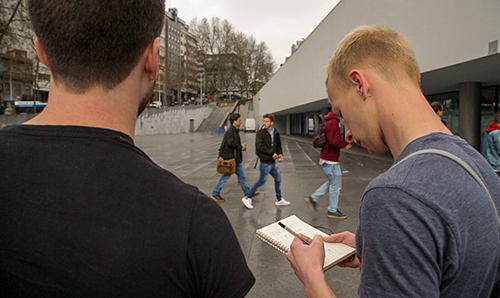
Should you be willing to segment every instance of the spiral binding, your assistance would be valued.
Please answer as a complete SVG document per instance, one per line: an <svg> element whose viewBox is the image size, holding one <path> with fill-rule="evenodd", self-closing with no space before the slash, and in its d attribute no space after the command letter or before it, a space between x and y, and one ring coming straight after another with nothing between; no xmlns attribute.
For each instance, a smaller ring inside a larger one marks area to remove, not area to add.
<svg viewBox="0 0 500 298"><path fill-rule="evenodd" d="M266 235L260 231L256 231L256 235L260 238L265 242L276 248L278 250L285 254L289 251L289 247L279 242L272 240Z"/></svg>

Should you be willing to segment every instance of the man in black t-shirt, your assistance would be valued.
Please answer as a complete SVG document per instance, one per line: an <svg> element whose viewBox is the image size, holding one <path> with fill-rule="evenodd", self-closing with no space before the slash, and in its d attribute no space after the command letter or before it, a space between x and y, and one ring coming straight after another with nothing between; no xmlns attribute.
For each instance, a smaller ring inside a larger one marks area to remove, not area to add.
<svg viewBox="0 0 500 298"><path fill-rule="evenodd" d="M23 125L0 128L0 294L5 297L245 297L256 280L248 267L234 232L224 212L216 203L193 186L185 184L172 174L157 165L133 143L136 116L143 110L151 96L158 69L160 35L164 20L164 0L105 1L29 1L30 16L37 38L35 44L41 61L51 69L52 75L48 104L42 113Z"/></svg>

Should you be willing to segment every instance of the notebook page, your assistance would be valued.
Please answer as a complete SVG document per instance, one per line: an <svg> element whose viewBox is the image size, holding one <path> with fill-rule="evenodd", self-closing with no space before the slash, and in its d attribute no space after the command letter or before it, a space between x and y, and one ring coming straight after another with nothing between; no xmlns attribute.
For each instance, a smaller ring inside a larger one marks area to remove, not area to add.
<svg viewBox="0 0 500 298"><path fill-rule="evenodd" d="M261 236L277 246L282 248L284 252L288 252L295 237L279 225L278 222L276 222L257 230L257 234ZM325 254L324 268L328 268L342 258L353 253L356 249L341 243L328 243L324 242ZM295 214L279 221L297 233L303 234L311 238L318 234L324 237L328 236L327 234L313 227L299 219Z"/></svg>

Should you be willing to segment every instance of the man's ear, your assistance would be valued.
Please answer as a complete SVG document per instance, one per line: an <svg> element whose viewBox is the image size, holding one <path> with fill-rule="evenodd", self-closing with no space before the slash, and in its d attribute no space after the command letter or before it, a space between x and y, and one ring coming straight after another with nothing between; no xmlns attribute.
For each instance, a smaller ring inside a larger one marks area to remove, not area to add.
<svg viewBox="0 0 500 298"><path fill-rule="evenodd" d="M41 62L46 65L50 70L51 68L47 59L46 55L38 38L35 38L34 44L35 44L36 51Z"/></svg>
<svg viewBox="0 0 500 298"><path fill-rule="evenodd" d="M371 94L369 94L369 84L366 78L361 71L357 69L353 69L349 74L349 78L354 85L359 95L366 99L366 98L371 96Z"/></svg>
<svg viewBox="0 0 500 298"><path fill-rule="evenodd" d="M160 39L161 38L157 37L148 46L146 50L147 52L146 54L145 69L149 74L149 80L154 81L157 77L159 69L159 47Z"/></svg>

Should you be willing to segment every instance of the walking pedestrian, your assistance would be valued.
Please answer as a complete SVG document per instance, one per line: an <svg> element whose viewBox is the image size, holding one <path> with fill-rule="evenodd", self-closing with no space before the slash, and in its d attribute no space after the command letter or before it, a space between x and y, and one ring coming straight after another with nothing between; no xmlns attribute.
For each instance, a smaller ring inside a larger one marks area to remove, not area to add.
<svg viewBox="0 0 500 298"><path fill-rule="evenodd" d="M327 214L327 218L338 219L344 219L348 217L338 209L339 198L342 185L342 175L339 158L340 154L340 149L350 145L346 140L342 138L339 124L340 122L339 118L330 111L324 118L325 123L324 134L327 140L326 144L321 151L319 164L322 165L323 170L328 179L325 183L324 183L312 194L304 199L308 205L313 211L317 212L317 203L321 196L329 193L329 204Z"/></svg>
<svg viewBox="0 0 500 298"><path fill-rule="evenodd" d="M248 194L250 189L246 177L242 164L242 151L246 151L246 146L241 144L241 140L239 134L239 128L242 123L241 115L237 113L234 113L229 116L230 125L225 134L219 149L219 156L226 160L234 158L236 163L236 169L235 173L238 177L238 181L245 196ZM219 178L217 183L212 193L211 198L218 202L223 202L226 200L220 196L221 190L230 177L231 175L222 174ZM256 193L253 197L257 197L260 194Z"/></svg>
<svg viewBox="0 0 500 298"><path fill-rule="evenodd" d="M494 115L494 121L496 122L490 124L486 130L484 134L482 153L499 177L500 177L500 111L497 111Z"/></svg>
<svg viewBox="0 0 500 298"><path fill-rule="evenodd" d="M256 134L256 139L255 144L257 156L259 157L261 163L259 168L260 172L260 178L251 189L248 194L243 197L242 201L246 208L253 209L252 198L258 189L264 185L267 179L268 175L270 175L274 178L275 184L276 199L275 206L287 206L291 203L283 198L281 192L281 177L277 163L277 161L282 161L283 159L281 141L279 132L274 126L274 121L275 119L273 114L265 114L263 118L263 126Z"/></svg>

